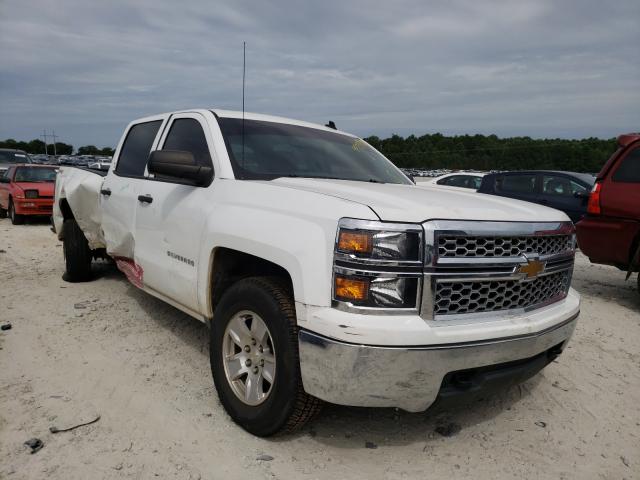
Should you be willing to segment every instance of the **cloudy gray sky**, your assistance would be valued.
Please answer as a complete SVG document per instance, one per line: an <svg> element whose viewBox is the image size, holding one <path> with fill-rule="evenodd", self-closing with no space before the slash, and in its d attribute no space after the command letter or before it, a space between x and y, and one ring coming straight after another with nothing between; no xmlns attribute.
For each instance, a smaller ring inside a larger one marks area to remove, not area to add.
<svg viewBox="0 0 640 480"><path fill-rule="evenodd" d="M365 2L360 0L282 1L144 0L136 1L36 0L0 0L0 138L30 139L39 136L43 128L54 129L64 142L114 146L128 121L144 115L185 108L206 107L241 108L242 41L247 40L247 110L321 122L333 119L341 128L363 136L439 132L447 134L477 133L542 137L610 137L622 132L640 130L640 0L478 0Z"/></svg>

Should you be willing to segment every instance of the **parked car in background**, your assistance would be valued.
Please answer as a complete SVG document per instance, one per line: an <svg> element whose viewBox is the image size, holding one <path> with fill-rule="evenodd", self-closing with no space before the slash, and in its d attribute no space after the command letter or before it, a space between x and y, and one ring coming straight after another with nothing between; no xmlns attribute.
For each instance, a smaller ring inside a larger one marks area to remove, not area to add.
<svg viewBox="0 0 640 480"><path fill-rule="evenodd" d="M416 178L416 184L420 186L436 186L477 190L480 186L485 173L479 172L467 172L462 171L447 174L432 178Z"/></svg>
<svg viewBox="0 0 640 480"><path fill-rule="evenodd" d="M9 168L8 167L16 164L27 163L33 163L29 155L25 152L21 150L9 149L0 149L0 175Z"/></svg>
<svg viewBox="0 0 640 480"><path fill-rule="evenodd" d="M33 154L35 155L30 155L32 163L37 164L44 164L48 163L49 159L49 156L44 154Z"/></svg>
<svg viewBox="0 0 640 480"><path fill-rule="evenodd" d="M590 174L558 171L512 171L487 174L483 179L478 192L488 194L502 196L536 203L560 210L567 214L574 223L578 222L586 213L589 195L596 178Z"/></svg>
<svg viewBox="0 0 640 480"><path fill-rule="evenodd" d="M579 248L594 263L613 265L628 272L628 276L633 272L640 271L640 133L623 135L618 138L619 147L606 163L598 175L588 202L587 216L576 225ZM640 293L640 274L638 280L638 289Z"/></svg>
<svg viewBox="0 0 640 480"><path fill-rule="evenodd" d="M83 166L87 167L89 163L92 163L98 161L97 157L96 157L92 155L79 155L74 157L73 163L74 165Z"/></svg>
<svg viewBox="0 0 640 480"><path fill-rule="evenodd" d="M11 165L0 179L0 218L6 218L8 214L13 224L21 224L26 216L50 216L52 212L55 179L57 170L53 167L30 164Z"/></svg>
<svg viewBox="0 0 640 480"><path fill-rule="evenodd" d="M73 161L74 157L70 155L63 155L58 157L57 162L60 165L73 165Z"/></svg>
<svg viewBox="0 0 640 480"><path fill-rule="evenodd" d="M37 164L50 165L54 165L58 164L58 160L55 155L36 154L35 155L31 155L31 163Z"/></svg>
<svg viewBox="0 0 640 480"><path fill-rule="evenodd" d="M98 170L107 171L111 165L111 158L109 157L96 157L95 161L89 162L87 166L90 169L94 169Z"/></svg>

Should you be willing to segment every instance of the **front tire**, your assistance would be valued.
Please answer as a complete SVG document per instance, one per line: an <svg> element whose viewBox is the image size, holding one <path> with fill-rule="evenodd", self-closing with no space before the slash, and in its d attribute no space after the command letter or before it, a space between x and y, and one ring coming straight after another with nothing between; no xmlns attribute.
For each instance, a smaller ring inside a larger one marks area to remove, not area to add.
<svg viewBox="0 0 640 480"><path fill-rule="evenodd" d="M15 208L14 204L12 200L10 200L9 203L9 216L13 225L19 225L23 224L24 220L24 219L23 215L18 214L15 212Z"/></svg>
<svg viewBox="0 0 640 480"><path fill-rule="evenodd" d="M301 382L298 349L298 330L296 322L295 309L289 290L280 279L265 277L253 277L238 281L226 291L216 309L210 332L210 360L214 382L221 402L227 412L236 423L252 434L263 437L270 436L280 432L289 432L299 428L316 415L321 407L321 401L305 393Z"/></svg>
<svg viewBox="0 0 640 480"><path fill-rule="evenodd" d="M76 219L66 219L63 224L63 247L65 263L65 272L63 279L69 282L81 282L91 280L91 268L92 252L89 247L87 239L75 220Z"/></svg>

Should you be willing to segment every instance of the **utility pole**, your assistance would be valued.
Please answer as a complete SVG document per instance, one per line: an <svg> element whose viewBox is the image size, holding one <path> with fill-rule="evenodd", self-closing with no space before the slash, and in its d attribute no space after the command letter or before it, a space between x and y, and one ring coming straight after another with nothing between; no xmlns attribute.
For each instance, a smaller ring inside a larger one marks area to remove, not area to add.
<svg viewBox="0 0 640 480"><path fill-rule="evenodd" d="M51 137L53 138L54 156L57 156L56 145L56 138L60 138L59 137L55 135L55 131L53 129Z"/></svg>
<svg viewBox="0 0 640 480"><path fill-rule="evenodd" d="M48 138L48 136L46 132L46 128L44 131L43 129L43 135L39 136L44 139L45 151L45 155L48 155L47 136Z"/></svg>

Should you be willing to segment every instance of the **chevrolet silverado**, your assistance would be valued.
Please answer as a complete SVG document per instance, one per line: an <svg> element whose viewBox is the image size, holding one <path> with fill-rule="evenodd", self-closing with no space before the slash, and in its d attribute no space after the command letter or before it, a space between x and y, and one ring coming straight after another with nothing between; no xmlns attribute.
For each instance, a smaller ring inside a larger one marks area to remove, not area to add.
<svg viewBox="0 0 640 480"><path fill-rule="evenodd" d="M396 407L413 412L425 411L437 398L528 378L557 357L567 345L576 324L581 300L570 286L576 245L573 225L564 213L540 205L476 193L417 186L378 151L356 136L324 126L264 115L205 109L168 113L135 120L125 130L108 173L99 174L73 167L62 167L55 186L54 225L64 248L67 281L90 280L92 257L109 256L135 286L202 321L210 327L210 360L214 383L222 404L232 419L254 435L266 436L300 427L318 412L323 401L365 407Z"/></svg>

